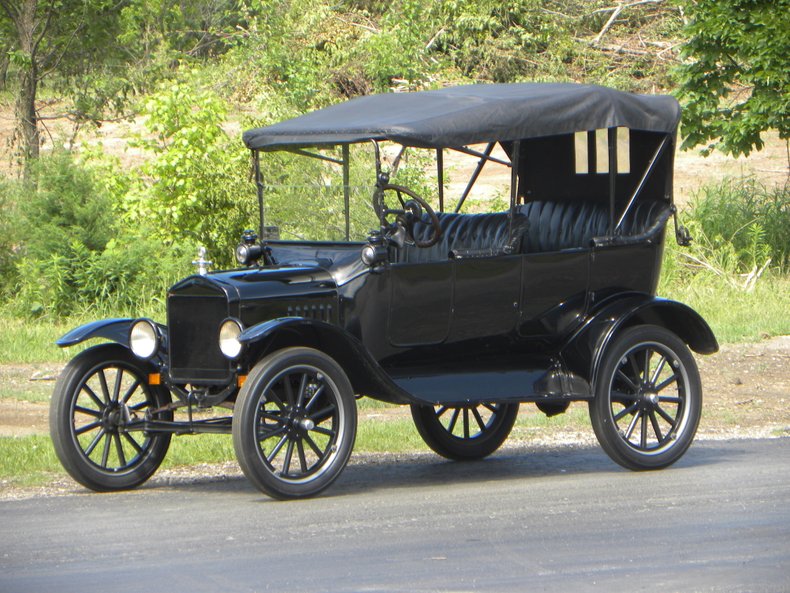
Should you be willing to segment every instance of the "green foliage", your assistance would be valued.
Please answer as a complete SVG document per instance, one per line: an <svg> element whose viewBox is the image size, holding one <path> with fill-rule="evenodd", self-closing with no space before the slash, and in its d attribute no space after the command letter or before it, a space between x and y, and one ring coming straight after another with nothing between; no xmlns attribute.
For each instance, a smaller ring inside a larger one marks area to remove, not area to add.
<svg viewBox="0 0 790 593"><path fill-rule="evenodd" d="M15 278L15 264L20 248L21 237L18 231L15 201L11 198L14 187L12 183L0 178L0 297L5 296Z"/></svg>
<svg viewBox="0 0 790 593"><path fill-rule="evenodd" d="M22 206L12 220L18 231L18 245L14 245L13 271L5 269L4 280L14 287L8 307L16 314L26 316L69 316L97 309L121 311L142 307L151 308L151 299L162 294L181 273L181 267L188 256L179 252L183 245L164 250L143 225L132 229L121 224L115 208L117 197L126 186L125 177L111 170L108 162L92 163L76 162L72 154L57 150L52 156L40 159L35 167L40 182L34 190L19 182L9 194Z"/></svg>
<svg viewBox="0 0 790 593"><path fill-rule="evenodd" d="M248 180L251 158L238 139L230 140L220 126L225 120L225 105L215 94L181 83L170 83L149 98L144 107L147 118L146 125L150 136L138 139L137 145L147 149L152 157L141 169L144 182L129 192L122 205L125 225L142 224L151 229L153 238L167 245L178 246L185 240L205 245L217 266L228 266L232 259L232 246L256 214L257 204L252 195L252 185Z"/></svg>
<svg viewBox="0 0 790 593"><path fill-rule="evenodd" d="M790 140L790 0L684 0L683 5L689 20L684 32L688 40L682 51L683 62L676 72L680 86L678 95L685 105L683 124L684 147L703 145L709 150L715 147L728 154L747 155L754 149L760 150L763 146L762 133L770 129L778 129L781 139Z"/></svg>
<svg viewBox="0 0 790 593"><path fill-rule="evenodd" d="M64 151L57 151L50 157L36 164L36 171L39 182L36 190L25 196L19 196L24 203L22 225L27 255L37 259L66 254L73 250L101 251L112 236L114 219L111 200L105 193L97 190L90 172L76 165L71 154Z"/></svg>
<svg viewBox="0 0 790 593"><path fill-rule="evenodd" d="M766 188L753 178L727 179L718 184L703 187L696 195L690 205L689 224L692 228L692 235L699 235L695 248L698 257L717 262L717 268L735 273L747 273L756 267L761 268L770 258L773 265L786 270L790 261L790 192L787 187Z"/></svg>

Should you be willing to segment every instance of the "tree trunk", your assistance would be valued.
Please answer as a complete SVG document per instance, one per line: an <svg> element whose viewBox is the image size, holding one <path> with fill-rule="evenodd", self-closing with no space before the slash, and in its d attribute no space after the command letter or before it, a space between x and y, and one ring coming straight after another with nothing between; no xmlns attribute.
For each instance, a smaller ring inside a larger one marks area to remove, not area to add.
<svg viewBox="0 0 790 593"><path fill-rule="evenodd" d="M30 181L31 165L39 156L40 136L35 104L37 89L37 70L34 62L29 68L22 69L19 74L19 86L15 103L15 109L16 129L15 133L16 139L19 144L19 151L20 159L24 167L24 179Z"/></svg>
<svg viewBox="0 0 790 593"><path fill-rule="evenodd" d="M25 0L16 7L14 22L18 38L18 49L25 58L25 64L19 68L17 93L15 101L15 118L16 122L14 138L18 146L18 157L23 167L23 178L27 181L32 181L32 165L39 156L40 138L36 108L37 87L39 79L37 56L36 30L42 25L37 18L37 0Z"/></svg>

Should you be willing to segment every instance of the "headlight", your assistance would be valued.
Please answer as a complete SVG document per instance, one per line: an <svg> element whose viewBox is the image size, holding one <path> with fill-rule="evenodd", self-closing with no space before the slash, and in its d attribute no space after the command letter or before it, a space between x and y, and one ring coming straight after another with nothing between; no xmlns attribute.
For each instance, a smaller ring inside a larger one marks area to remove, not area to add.
<svg viewBox="0 0 790 593"><path fill-rule="evenodd" d="M131 327L129 337L130 348L135 355L143 359L149 359L155 355L159 346L159 332L155 324L151 321L147 319L142 319L135 322Z"/></svg>
<svg viewBox="0 0 790 593"><path fill-rule="evenodd" d="M242 345L239 341L238 338L243 329L241 323L234 319L227 319L221 324L219 334L219 346L224 356L230 359L234 359L238 357L242 349Z"/></svg>

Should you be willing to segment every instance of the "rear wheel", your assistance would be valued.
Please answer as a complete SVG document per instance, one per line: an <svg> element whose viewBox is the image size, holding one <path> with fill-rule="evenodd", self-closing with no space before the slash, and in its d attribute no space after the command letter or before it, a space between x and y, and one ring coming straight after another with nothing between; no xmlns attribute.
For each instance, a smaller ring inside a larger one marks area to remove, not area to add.
<svg viewBox="0 0 790 593"><path fill-rule="evenodd" d="M416 428L427 445L440 456L455 460L470 460L484 458L498 449L509 435L517 416L519 407L518 403L482 403L463 406L437 406L411 405L411 412Z"/></svg>
<svg viewBox="0 0 790 593"><path fill-rule="evenodd" d="M264 358L253 369L240 391L234 412L232 429L234 446L239 463L247 478L263 492L277 499L289 499L313 496L328 487L340 474L348 461L354 444L357 422L355 401L351 384L341 367L331 358L322 352L307 348L287 348Z"/></svg>
<svg viewBox="0 0 790 593"><path fill-rule="evenodd" d="M172 411L155 411L171 402L169 392L164 388L148 385L148 373L155 370L139 360L126 348L117 344L103 344L82 352L69 362L57 381L50 408L50 432L56 454L67 472L82 485L97 491L109 491L129 489L140 485L153 475L166 455L171 438L171 434L151 434L130 427L131 423L143 420L147 414L158 420L172 420Z"/></svg>
<svg viewBox="0 0 790 593"><path fill-rule="evenodd" d="M701 414L702 394L701 382L695 361L684 342L673 333L659 326L643 325L627 329L615 339L604 356L598 377L595 398L589 405L592 424L601 446L614 461L627 468L635 470L658 469L674 463L685 453L694 438Z"/></svg>

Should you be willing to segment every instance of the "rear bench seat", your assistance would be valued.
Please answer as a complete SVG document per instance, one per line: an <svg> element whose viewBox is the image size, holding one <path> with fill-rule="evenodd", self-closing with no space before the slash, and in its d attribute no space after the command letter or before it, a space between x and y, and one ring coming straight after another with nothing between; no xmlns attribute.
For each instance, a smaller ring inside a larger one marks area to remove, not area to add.
<svg viewBox="0 0 790 593"><path fill-rule="evenodd" d="M607 235L609 225L608 208L592 201L532 201L518 206L513 223L513 239L509 241L509 221L507 212L474 214L438 213L442 236L435 246L427 248L407 246L398 251L398 261L414 263L441 261L454 257L482 257L510 253L538 253L590 247L594 238ZM633 207L621 226L620 237L637 237L664 225L670 213L669 204L649 199ZM417 240L427 240L434 231L430 224L416 223L414 230Z"/></svg>

